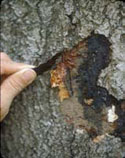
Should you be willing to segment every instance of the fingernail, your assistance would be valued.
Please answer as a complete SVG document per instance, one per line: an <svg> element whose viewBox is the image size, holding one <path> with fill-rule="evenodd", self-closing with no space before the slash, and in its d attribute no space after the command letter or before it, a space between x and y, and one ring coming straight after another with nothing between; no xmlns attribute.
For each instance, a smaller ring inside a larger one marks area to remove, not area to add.
<svg viewBox="0 0 125 158"><path fill-rule="evenodd" d="M23 65L21 68L23 69L34 68L37 66L31 65Z"/></svg>
<svg viewBox="0 0 125 158"><path fill-rule="evenodd" d="M30 69L24 69L20 72L22 72L22 76L25 81L29 84L36 78L36 74L34 70Z"/></svg>

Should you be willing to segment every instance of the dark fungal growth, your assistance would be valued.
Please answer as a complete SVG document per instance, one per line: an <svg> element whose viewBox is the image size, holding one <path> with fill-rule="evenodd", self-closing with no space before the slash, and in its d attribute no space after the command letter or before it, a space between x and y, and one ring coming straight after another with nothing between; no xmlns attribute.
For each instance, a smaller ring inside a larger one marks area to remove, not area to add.
<svg viewBox="0 0 125 158"><path fill-rule="evenodd" d="M125 100L120 100L117 105L116 108L116 112L119 117L120 118L116 121L117 125L117 126L113 134L116 136L121 138L124 143L125 141Z"/></svg>
<svg viewBox="0 0 125 158"><path fill-rule="evenodd" d="M117 100L114 96L110 95L107 89L97 85L98 79L101 72L104 69L109 66L111 55L111 50L110 48L111 44L107 38L104 35L92 33L89 37L85 38L70 50L66 50L63 52L59 53L51 59L47 63L41 64L38 68L34 68L38 75L48 70L55 64L55 68L51 71L51 83L52 87L58 87L60 91L59 96L61 103L61 109L68 123L73 124L75 128L86 129L92 138L92 139L98 136L103 135L106 133L112 134L122 139L122 141L125 141L125 100Z"/></svg>
<svg viewBox="0 0 125 158"><path fill-rule="evenodd" d="M85 118L91 121L93 121L95 116L91 115L94 108L95 114L98 113L102 114L104 110L105 108L105 110L109 108L113 105L116 109L116 114L118 115L118 119L111 124L111 123L108 124L114 128L112 130L111 128L111 133L113 132L115 135L121 137L124 142L125 140L125 100L122 100L118 101L114 96L110 95L108 91L104 88L97 85L98 78L100 73L101 73L101 70L105 68L109 65L110 61L111 53L110 45L111 45L107 38L103 35L96 34L92 34L87 40L87 57L85 60L83 57L83 63L79 66L78 71L78 76L76 77L79 88L78 90L79 92L78 98L80 103L84 106L84 114ZM86 100L90 100L91 98L92 102L91 107L86 105ZM101 123L100 123L99 127L100 129L101 127ZM97 134L98 132L101 134L98 130ZM101 117L101 116L102 115L98 116ZM109 132L110 133L110 129Z"/></svg>
<svg viewBox="0 0 125 158"><path fill-rule="evenodd" d="M84 61L84 57L83 59L83 63L79 66L78 71L78 78L77 82L79 83L79 101L83 104L85 98L88 99L93 99L93 106L94 106L98 107L95 109L97 109L101 108L101 104L105 103L108 107L109 106L111 105L109 96L107 90L99 86L97 86L97 81L102 69L106 68L110 62L110 58L111 54L110 45L111 45L107 38L104 35L94 34L89 37L88 38L86 42L87 42L87 57Z"/></svg>

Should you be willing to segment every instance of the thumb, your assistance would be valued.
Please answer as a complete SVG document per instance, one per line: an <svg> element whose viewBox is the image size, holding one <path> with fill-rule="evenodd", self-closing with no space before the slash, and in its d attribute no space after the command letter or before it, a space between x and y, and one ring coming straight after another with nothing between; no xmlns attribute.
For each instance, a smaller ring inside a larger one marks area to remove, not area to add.
<svg viewBox="0 0 125 158"><path fill-rule="evenodd" d="M36 78L36 74L35 71L34 71L31 69L24 69L22 70L17 72L10 76L2 83L1 88L2 89L4 89L4 94L6 94L13 98L21 91L27 86Z"/></svg>
<svg viewBox="0 0 125 158"><path fill-rule="evenodd" d="M15 73L7 78L7 79L2 82L1 89L1 99L0 116L0 121L6 116L8 112L12 101L15 96L27 86L36 78L36 72L31 69L24 69L20 71Z"/></svg>

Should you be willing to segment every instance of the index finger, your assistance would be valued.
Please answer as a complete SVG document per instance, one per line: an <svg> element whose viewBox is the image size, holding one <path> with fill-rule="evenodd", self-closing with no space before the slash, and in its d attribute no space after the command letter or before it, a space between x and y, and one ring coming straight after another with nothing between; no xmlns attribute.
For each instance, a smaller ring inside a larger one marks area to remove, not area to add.
<svg viewBox="0 0 125 158"><path fill-rule="evenodd" d="M0 54L0 75L9 75L21 70L21 69L28 68L34 68L34 66L33 65L29 65L22 63L18 63L14 62L10 59L8 55L2 52Z"/></svg>
<svg viewBox="0 0 125 158"><path fill-rule="evenodd" d="M21 63L12 62L6 61L1 61L0 74L1 75L9 75L21 70L21 69L28 68L33 68L36 67L32 65L28 65Z"/></svg>

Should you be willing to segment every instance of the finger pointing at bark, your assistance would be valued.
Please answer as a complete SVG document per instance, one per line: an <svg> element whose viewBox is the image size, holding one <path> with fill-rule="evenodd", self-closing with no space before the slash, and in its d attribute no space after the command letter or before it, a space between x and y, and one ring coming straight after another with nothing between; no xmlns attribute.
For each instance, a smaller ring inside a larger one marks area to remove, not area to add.
<svg viewBox="0 0 125 158"><path fill-rule="evenodd" d="M33 65L29 65L22 63L18 63L11 60L9 56L5 53L1 52L0 55L0 75L9 75L14 73L22 69L27 68L34 68L34 66Z"/></svg>
<svg viewBox="0 0 125 158"><path fill-rule="evenodd" d="M27 68L33 68L35 67L31 65L27 65L22 63L18 63L10 61L1 61L0 75L5 75L3 74L8 75L9 75L14 73L22 69Z"/></svg>

